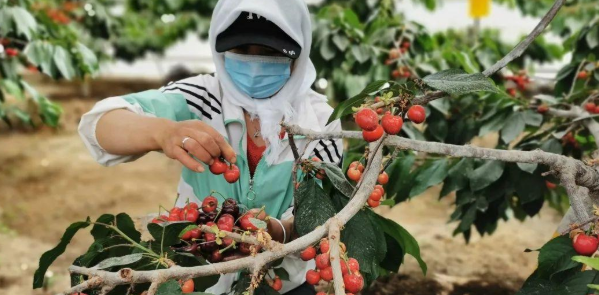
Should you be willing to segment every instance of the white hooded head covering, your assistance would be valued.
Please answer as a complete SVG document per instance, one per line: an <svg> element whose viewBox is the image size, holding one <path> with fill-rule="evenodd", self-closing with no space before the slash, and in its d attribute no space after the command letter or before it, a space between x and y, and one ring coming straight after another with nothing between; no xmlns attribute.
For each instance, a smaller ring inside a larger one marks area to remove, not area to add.
<svg viewBox="0 0 599 295"><path fill-rule="evenodd" d="M222 87L224 99L244 109L251 114L252 118L256 117L260 119L262 137L267 141L268 147L265 153L267 164L274 164L281 151L281 142L279 136L281 128L279 124L283 120L287 122L295 123L308 102L308 96L311 91L311 86L316 78L316 72L313 64L310 59L310 52L312 41L312 32L310 15L304 0L220 0L214 10L209 34L209 38L217 75ZM237 89L225 69L224 62L224 53L218 53L215 48L217 36L226 29L239 17L242 12L254 13L266 18L275 24L299 44L302 49L300 56L296 59L292 75L286 84L276 95L269 99L253 99Z"/></svg>

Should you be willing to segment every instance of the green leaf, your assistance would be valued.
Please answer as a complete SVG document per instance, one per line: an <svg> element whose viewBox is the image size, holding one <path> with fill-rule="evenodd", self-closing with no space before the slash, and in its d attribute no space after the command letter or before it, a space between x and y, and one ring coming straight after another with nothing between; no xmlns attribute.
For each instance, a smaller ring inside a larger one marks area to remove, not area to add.
<svg viewBox="0 0 599 295"><path fill-rule="evenodd" d="M330 41L328 37L324 37L322 41L320 47L320 53L324 60L329 61L333 59L335 57L336 53L335 49L332 46Z"/></svg>
<svg viewBox="0 0 599 295"><path fill-rule="evenodd" d="M587 33L586 37L586 41L590 49L591 48L592 49L598 46L599 46L599 26L595 25L595 26L591 28L591 30Z"/></svg>
<svg viewBox="0 0 599 295"><path fill-rule="evenodd" d="M557 154L562 154L563 150L563 148L560 142L556 139L552 138L544 142L540 147L540 149L546 152Z"/></svg>
<svg viewBox="0 0 599 295"><path fill-rule="evenodd" d="M329 163L321 162L320 164L325 170L327 178L340 192L349 197L353 193L354 189L353 185L346 179L344 174L342 170L337 165Z"/></svg>
<svg viewBox="0 0 599 295"><path fill-rule="evenodd" d="M281 267L282 268L277 268L273 269L274 272L276 276L277 276L282 280L289 281L289 274L285 269Z"/></svg>
<svg viewBox="0 0 599 295"><path fill-rule="evenodd" d="M468 176L472 173L474 166L474 160L470 158L463 158L449 170L447 179L445 179L442 191L440 197L446 196L452 192L463 189L468 186L469 180Z"/></svg>
<svg viewBox="0 0 599 295"><path fill-rule="evenodd" d="M537 127L541 126L541 125L543 121L543 116L540 114L531 110L528 110L523 113L523 118L526 124L527 125Z"/></svg>
<svg viewBox="0 0 599 295"><path fill-rule="evenodd" d="M409 196L412 197L416 196L422 193L432 186L439 184L447 177L448 169L448 160L444 158L432 162L432 164L418 174L415 179L415 184L412 188Z"/></svg>
<svg viewBox="0 0 599 295"><path fill-rule="evenodd" d="M517 138L523 132L525 128L525 121L523 115L519 112L515 112L505 121L507 121L501 131L501 138L505 143L509 143L513 140Z"/></svg>
<svg viewBox="0 0 599 295"><path fill-rule="evenodd" d="M92 51L87 47L83 44L79 42L77 42L76 47L81 56L84 69L87 73L93 74L97 72L99 66L97 58L93 51Z"/></svg>
<svg viewBox="0 0 599 295"><path fill-rule="evenodd" d="M150 223L147 227L149 232L152 236L156 242L161 243L165 247L171 246L176 244L180 241L179 237L180 233L192 223L188 222L167 222L162 224Z"/></svg>
<svg viewBox="0 0 599 295"><path fill-rule="evenodd" d="M585 271L583 272L576 272L571 276L567 278L563 281L557 282L544 278L535 277L533 276L527 280L522 288L516 295L544 295L548 294L555 295L588 295L588 285L593 282L597 275L597 271Z"/></svg>
<svg viewBox="0 0 599 295"><path fill-rule="evenodd" d="M77 222L70 225L66 230L62 237L60 242L57 246L50 250L44 253L41 257L39 261L39 266L34 275L33 284L33 289L39 288L43 286L44 277L46 272L49 267L59 256L63 254L67 246L70 242L76 233L80 230L86 228L90 225L90 218L83 222Z"/></svg>
<svg viewBox="0 0 599 295"><path fill-rule="evenodd" d="M37 23L35 19L26 9L19 7L11 7L6 10L10 10L14 19L18 33L23 35L28 39L26 40L31 40L37 29Z"/></svg>
<svg viewBox="0 0 599 295"><path fill-rule="evenodd" d="M427 267L426 263L422 259L420 253L420 249L418 243L412 235L406 230L401 226L395 222L391 220L378 215L376 215L376 220L379 226L387 235L391 236L394 240L398 242L406 254L413 256L418 262L421 269L425 276L427 272Z"/></svg>
<svg viewBox="0 0 599 295"><path fill-rule="evenodd" d="M346 22L354 28L359 29L363 28L362 27L362 25L358 16L352 9L345 9L344 12L344 18Z"/></svg>
<svg viewBox="0 0 599 295"><path fill-rule="evenodd" d="M24 95L22 90L18 84L11 80L7 79L3 79L1 80L0 80L2 88L9 94L20 100L24 100Z"/></svg>
<svg viewBox="0 0 599 295"><path fill-rule="evenodd" d="M479 167L472 171L472 173L468 176L470 179L470 186L473 191L477 191L485 188L493 183L499 179L503 173L504 167L504 163L500 161L485 161L485 163Z"/></svg>
<svg viewBox="0 0 599 295"><path fill-rule="evenodd" d="M180 286L178 282L174 280L170 280L166 282L161 284L158 288L156 295L177 295L182 294L182 291Z"/></svg>
<svg viewBox="0 0 599 295"><path fill-rule="evenodd" d="M384 80L378 80L367 85L361 93L345 101L337 106L329 118L327 125L333 121L341 118L348 114L353 113L352 107L356 106L363 103L365 98L370 94L380 90L388 81Z"/></svg>
<svg viewBox="0 0 599 295"><path fill-rule="evenodd" d="M517 163L517 165L521 170L526 172L530 174L533 174L537 168L538 166L538 164L524 163Z"/></svg>
<svg viewBox="0 0 599 295"><path fill-rule="evenodd" d="M553 239L544 245L540 250L538 261L539 268L538 266L539 275L544 278L550 278L557 273L579 267L581 267L581 264L571 259L578 255L572 246L572 242L568 235L564 235Z"/></svg>
<svg viewBox="0 0 599 295"><path fill-rule="evenodd" d="M72 55L64 48L56 45L54 52L53 60L55 65L65 79L69 80L76 75L75 69L73 64Z"/></svg>
<svg viewBox="0 0 599 295"><path fill-rule="evenodd" d="M365 44L362 44L358 45L354 45L351 47L351 51L353 55L360 64L364 63L370 59L371 55L371 51L369 46Z"/></svg>
<svg viewBox="0 0 599 295"><path fill-rule="evenodd" d="M266 229L267 227L267 225L265 221L255 218L250 218L249 220L251 224L252 224L259 229Z"/></svg>
<svg viewBox="0 0 599 295"><path fill-rule="evenodd" d="M55 46L47 42L43 41L36 40L28 44L23 53L28 57L28 59L33 65L41 67L43 73L51 77L56 77L56 67L53 62L53 58L55 49Z"/></svg>
<svg viewBox="0 0 599 295"><path fill-rule="evenodd" d="M140 253L136 253L132 254L119 257L112 257L105 260L101 262L93 268L100 269L105 269L110 268L116 266L122 266L132 264L142 259L144 254Z"/></svg>
<svg viewBox="0 0 599 295"><path fill-rule="evenodd" d="M389 199L394 199L396 203L402 202L409 198L409 192L413 184L414 175L410 173L416 157L412 154L408 154L407 156L395 159L394 162L385 170L389 175L390 182L386 185L386 192Z"/></svg>
<svg viewBox="0 0 599 295"><path fill-rule="evenodd" d="M322 188L318 185L314 179L308 179L300 184L299 189L295 192L296 203L295 228L298 234L302 236L309 233L326 222L330 218L337 214L331 200L326 194Z"/></svg>
<svg viewBox="0 0 599 295"><path fill-rule="evenodd" d="M350 43L349 39L345 36L343 35L337 34L335 35L334 35L332 39L333 43L337 46L338 49L345 52Z"/></svg>
<svg viewBox="0 0 599 295"><path fill-rule="evenodd" d="M485 91L488 92L498 92L498 91L493 82L480 73L472 74L468 74L462 70L456 69L449 69L424 77L423 82L432 88L446 92L452 95L460 95L469 93Z"/></svg>
<svg viewBox="0 0 599 295"><path fill-rule="evenodd" d="M460 63L467 73L472 74L480 72L480 69L478 64L474 61L473 62L473 57L469 53L462 51L458 51L460 52L454 52L454 55Z"/></svg>
<svg viewBox="0 0 599 295"><path fill-rule="evenodd" d="M4 8L5 9L0 9L0 35L6 35L12 30L12 26L13 16L8 9Z"/></svg>
<svg viewBox="0 0 599 295"><path fill-rule="evenodd" d="M507 122L506 120L507 114L499 114L495 116L494 116L482 126L481 127L479 131L478 136L482 137L492 132L495 132L500 130L505 126Z"/></svg>
<svg viewBox="0 0 599 295"><path fill-rule="evenodd" d="M599 258L593 257L595 258L583 256L576 256L572 258L572 260L586 265L596 270L599 270Z"/></svg>

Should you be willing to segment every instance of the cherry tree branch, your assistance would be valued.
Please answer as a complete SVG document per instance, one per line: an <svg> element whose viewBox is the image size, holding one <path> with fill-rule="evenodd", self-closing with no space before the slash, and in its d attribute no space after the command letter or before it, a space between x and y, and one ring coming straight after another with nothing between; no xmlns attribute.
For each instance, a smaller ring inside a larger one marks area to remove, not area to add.
<svg viewBox="0 0 599 295"><path fill-rule="evenodd" d="M328 234L330 249L330 259L333 272L333 279L334 285L335 295L346 295L345 290L342 271L340 262L342 261L339 244L340 240L340 226L336 219L330 223L329 230L329 236Z"/></svg>

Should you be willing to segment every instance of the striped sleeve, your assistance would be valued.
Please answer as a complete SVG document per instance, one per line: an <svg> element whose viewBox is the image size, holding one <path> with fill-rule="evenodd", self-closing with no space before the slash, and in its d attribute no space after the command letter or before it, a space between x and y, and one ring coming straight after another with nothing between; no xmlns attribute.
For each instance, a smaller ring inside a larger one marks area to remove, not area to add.
<svg viewBox="0 0 599 295"><path fill-rule="evenodd" d="M341 165L343 158L343 143L342 139L324 139L318 141L315 146L310 156L311 157L316 157L325 162ZM334 121L326 127L323 131L326 132L337 132L341 131L341 125L339 121Z"/></svg>
<svg viewBox="0 0 599 295"><path fill-rule="evenodd" d="M216 78L208 75L203 75L186 79L176 82L172 82L159 90L166 94L179 94L184 97L189 111L195 114L198 118L211 120L215 117L222 114L222 102L217 97L212 89L219 89L212 86L212 84L217 83Z"/></svg>

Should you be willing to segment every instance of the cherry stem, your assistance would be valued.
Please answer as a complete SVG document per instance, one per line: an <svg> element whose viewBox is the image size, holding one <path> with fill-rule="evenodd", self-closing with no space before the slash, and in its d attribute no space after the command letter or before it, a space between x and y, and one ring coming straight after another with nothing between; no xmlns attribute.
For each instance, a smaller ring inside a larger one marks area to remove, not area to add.
<svg viewBox="0 0 599 295"><path fill-rule="evenodd" d="M235 247L236 243L234 240L230 245L220 250L219 251L220 255L221 254L226 251L233 247ZM222 241L222 238L221 239Z"/></svg>
<svg viewBox="0 0 599 295"><path fill-rule="evenodd" d="M222 201L226 201L226 197L222 194L219 192L215 190L211 190L211 195L216 194L224 200Z"/></svg>

